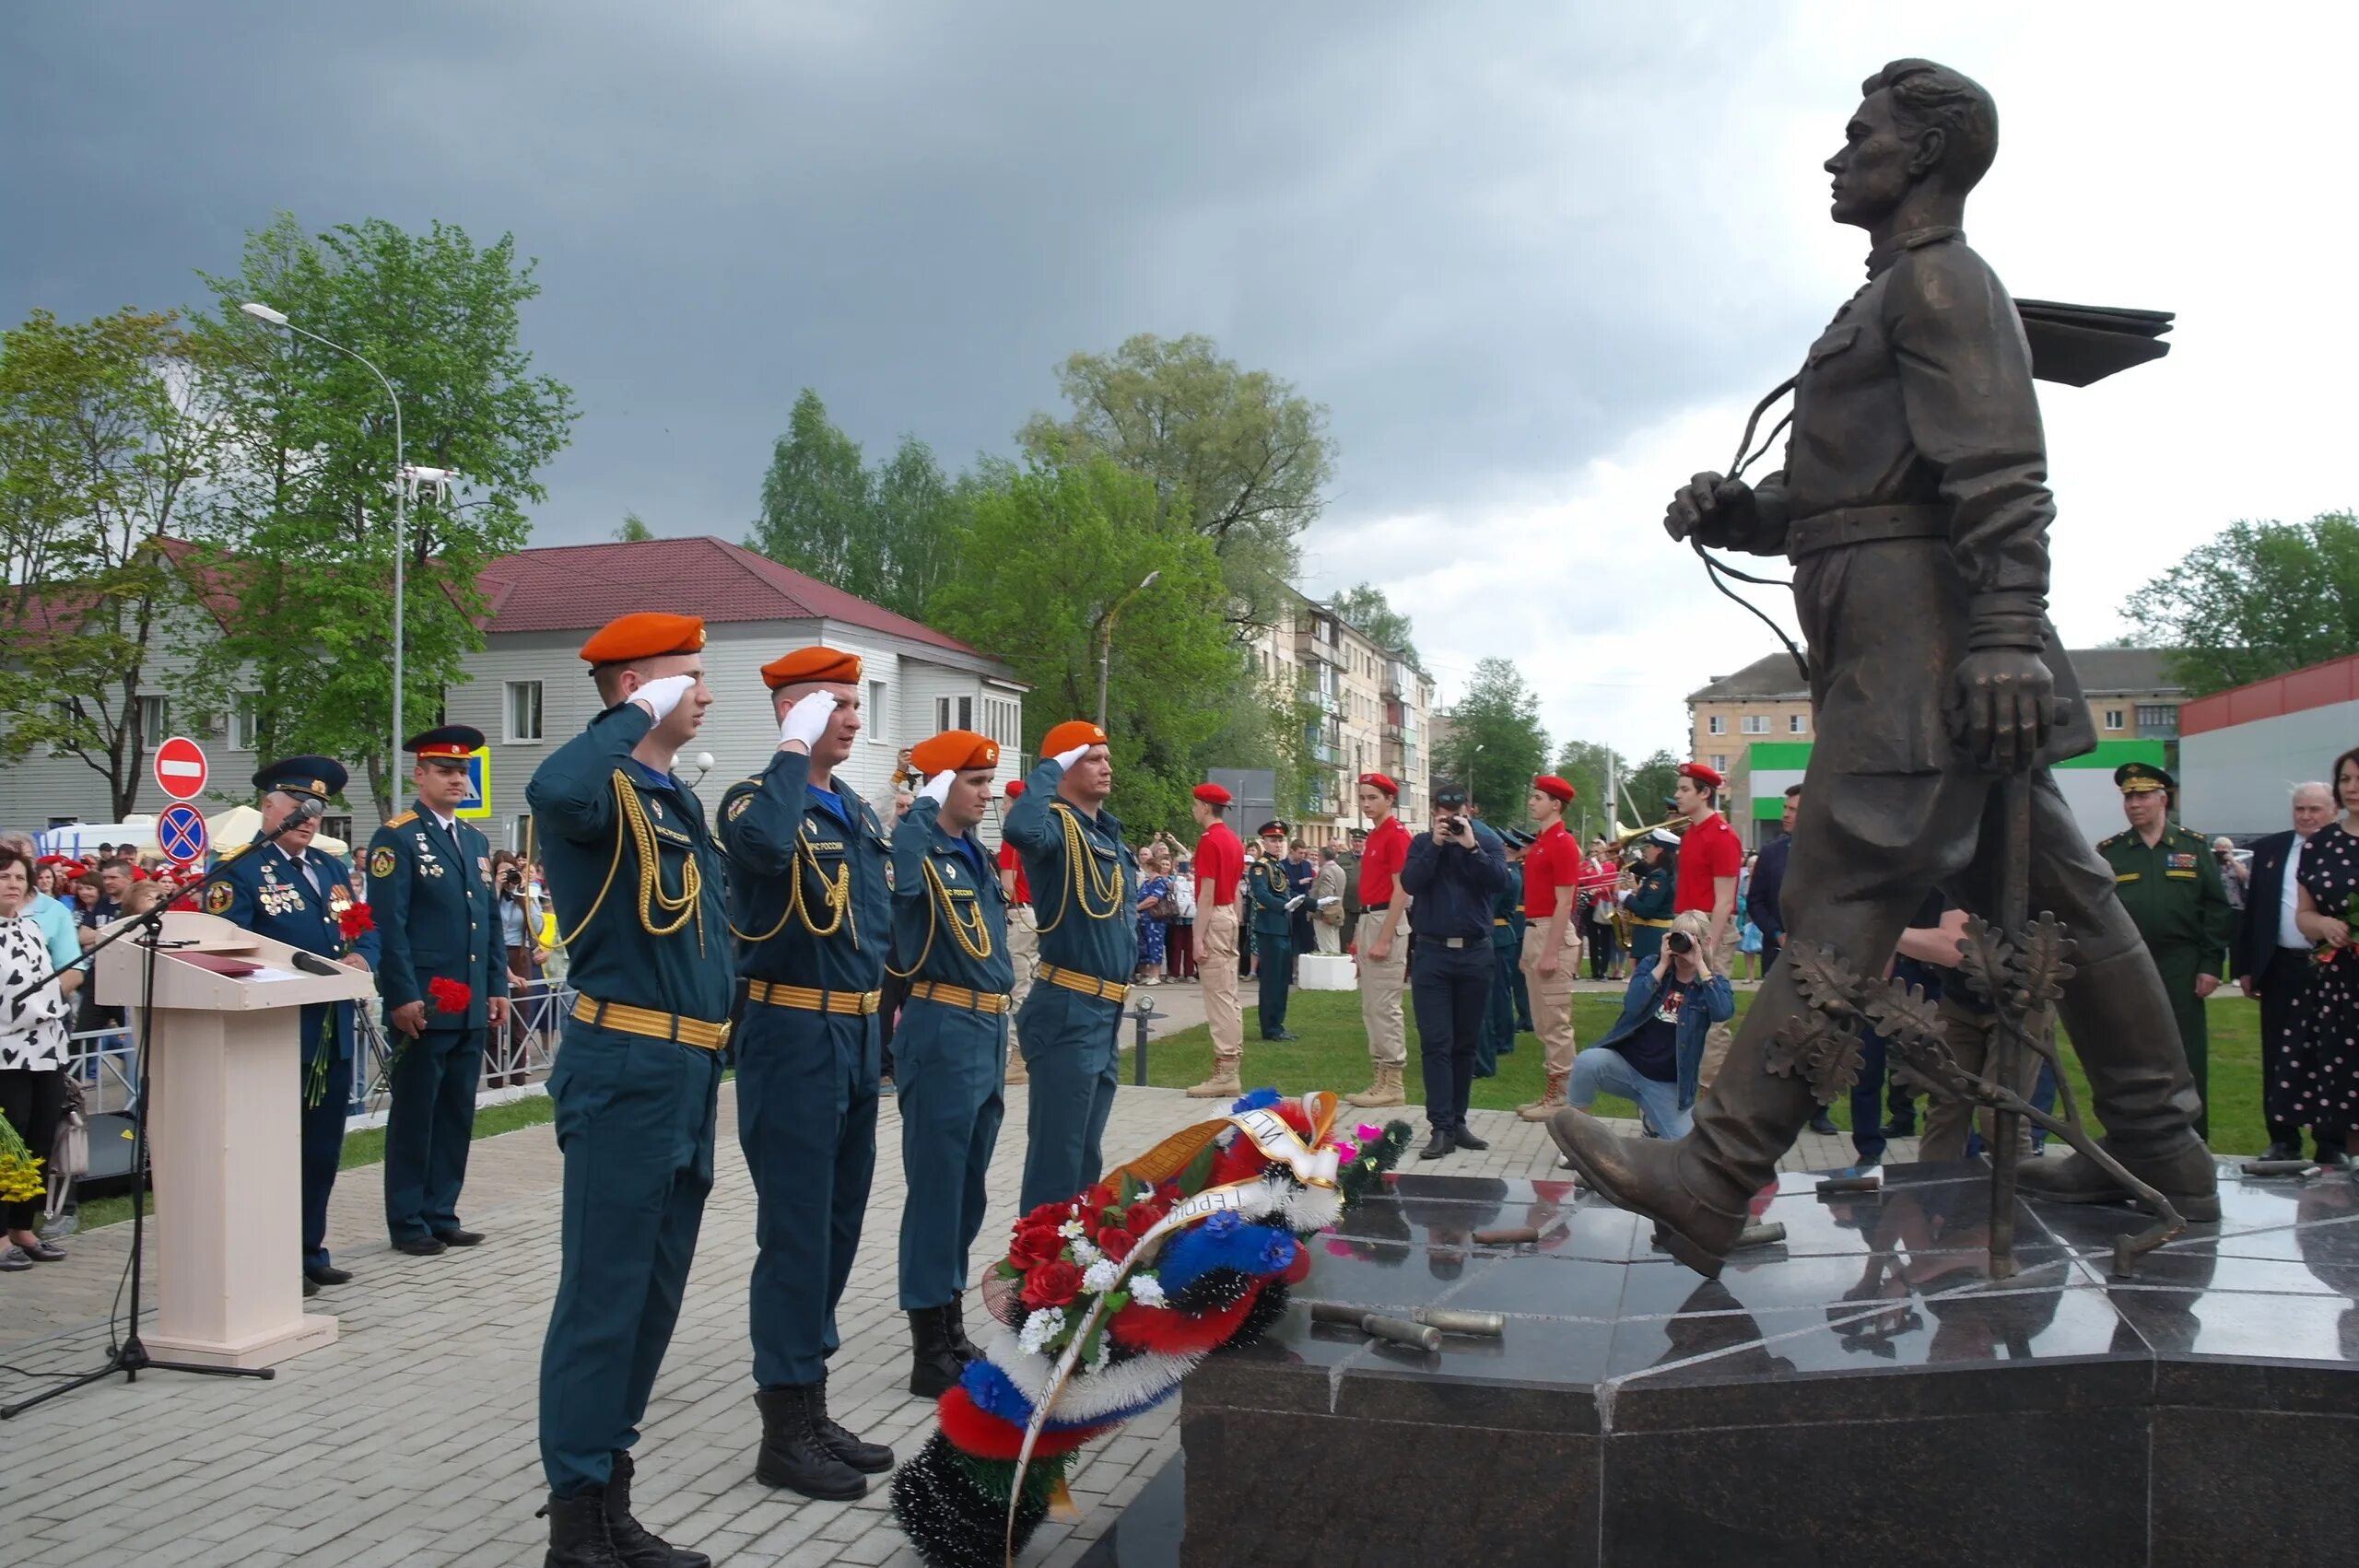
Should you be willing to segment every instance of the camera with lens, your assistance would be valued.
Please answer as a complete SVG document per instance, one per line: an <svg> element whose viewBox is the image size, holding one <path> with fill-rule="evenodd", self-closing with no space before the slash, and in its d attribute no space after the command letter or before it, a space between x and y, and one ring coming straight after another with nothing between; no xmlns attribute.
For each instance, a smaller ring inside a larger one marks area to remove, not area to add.
<svg viewBox="0 0 2359 1568"><path fill-rule="evenodd" d="M1670 949L1673 954L1684 954L1692 953L1695 947L1694 939L1684 931L1673 930L1667 936L1667 942Z"/></svg>
<svg viewBox="0 0 2359 1568"><path fill-rule="evenodd" d="M1469 829L1468 818L1453 815L1445 819L1445 826L1448 832L1454 836L1465 834Z"/></svg>

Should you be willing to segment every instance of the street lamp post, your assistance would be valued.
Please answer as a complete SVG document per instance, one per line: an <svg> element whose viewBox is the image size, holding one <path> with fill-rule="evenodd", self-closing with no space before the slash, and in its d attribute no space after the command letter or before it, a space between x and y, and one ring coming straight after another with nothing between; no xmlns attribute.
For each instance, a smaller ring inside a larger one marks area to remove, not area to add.
<svg viewBox="0 0 2359 1568"><path fill-rule="evenodd" d="M1158 568L1152 571L1133 589L1125 593L1108 612L1100 631L1096 716L1097 724L1102 731L1106 721L1108 703L1108 688L1111 645L1116 620L1121 611L1133 598L1153 585L1160 575Z"/></svg>
<svg viewBox="0 0 2359 1568"><path fill-rule="evenodd" d="M398 396L387 376L370 360L355 350L292 322L285 313L259 301L246 301L240 310L262 322L314 341L361 364L378 379L392 404L395 424L396 448L396 513L394 528L393 633L393 730L387 766L399 755L404 738L405 714L403 696L405 638L405 498L410 481L405 461L402 413Z"/></svg>

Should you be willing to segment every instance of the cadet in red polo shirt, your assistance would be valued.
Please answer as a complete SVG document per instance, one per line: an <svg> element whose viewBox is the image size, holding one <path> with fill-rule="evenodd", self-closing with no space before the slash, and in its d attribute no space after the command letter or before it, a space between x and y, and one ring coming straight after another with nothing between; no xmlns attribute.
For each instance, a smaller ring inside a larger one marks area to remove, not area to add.
<svg viewBox="0 0 2359 1568"><path fill-rule="evenodd" d="M1405 1105L1403 1078L1406 1060L1405 1032L1402 1002L1406 960L1405 919L1410 899L1395 880L1405 865L1412 837L1397 819L1398 784L1386 775L1371 772L1358 776L1356 797L1360 812L1373 823L1360 858L1358 896L1362 911L1354 936L1364 1026L1374 1068L1374 1082L1369 1089L1345 1096L1350 1104L1363 1108Z"/></svg>
<svg viewBox="0 0 2359 1568"><path fill-rule="evenodd" d="M1209 781L1194 788L1191 810L1203 831L1191 859L1197 884L1198 964L1207 1025L1216 1050L1212 1077L1186 1091L1191 1098L1234 1097L1241 1094L1242 1017L1238 989L1238 889L1246 860L1240 838L1220 815L1232 802L1230 791Z"/></svg>
<svg viewBox="0 0 2359 1568"><path fill-rule="evenodd" d="M1526 809L1540 829L1522 859L1525 928L1520 965L1526 978L1535 1031L1543 1044L1544 1090L1539 1100L1519 1106L1519 1115L1525 1120L1544 1120L1567 1103L1566 1092L1577 1049L1570 1014L1580 939L1571 915L1583 866L1579 842L1563 825L1563 813L1577 792L1563 778L1544 774L1533 779Z"/></svg>
<svg viewBox="0 0 2359 1568"><path fill-rule="evenodd" d="M1014 845L1003 840L996 858L1003 890L1009 899L1006 937L1014 971L1009 1004L1010 1017L1019 1009L1033 985L1038 961L1038 937L1029 898L1028 880ZM1006 1082L1028 1082L1028 1071L1012 1032L1006 1060ZM1009 779L1004 788L1005 799L1011 803L1024 794L1025 783L1020 779Z"/></svg>
<svg viewBox="0 0 2359 1568"><path fill-rule="evenodd" d="M1711 936L1708 950L1712 973L1730 974L1735 936L1732 918L1743 854L1740 839L1718 809L1718 791L1726 785L1723 776L1704 763L1691 762L1679 766L1673 794L1673 806L1690 824L1681 840L1674 894L1674 913L1698 909L1711 916ZM1698 1075L1699 1089L1708 1086L1732 1042L1732 1031L1726 1022L1712 1024Z"/></svg>

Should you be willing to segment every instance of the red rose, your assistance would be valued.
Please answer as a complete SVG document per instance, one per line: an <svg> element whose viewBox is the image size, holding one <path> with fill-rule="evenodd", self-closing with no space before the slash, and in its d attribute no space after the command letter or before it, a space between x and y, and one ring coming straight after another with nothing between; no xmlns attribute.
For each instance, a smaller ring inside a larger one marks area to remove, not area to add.
<svg viewBox="0 0 2359 1568"><path fill-rule="evenodd" d="M1020 1295L1027 1305L1036 1308L1061 1306L1074 1300L1079 1290L1082 1278L1081 1270L1069 1261L1059 1259L1043 1263L1027 1275Z"/></svg>
<svg viewBox="0 0 2359 1568"><path fill-rule="evenodd" d="M1022 1218L1019 1223L1025 1226L1036 1226L1044 1225L1053 1229L1070 1217L1070 1204L1066 1202L1049 1202L1036 1207Z"/></svg>
<svg viewBox="0 0 2359 1568"><path fill-rule="evenodd" d="M1083 1197L1081 1206L1085 1214L1093 1218L1102 1215L1106 1210L1118 1207L1120 1200L1116 1189L1109 1184L1100 1183L1090 1188Z"/></svg>
<svg viewBox="0 0 2359 1568"><path fill-rule="evenodd" d="M1134 1238L1144 1235L1163 1217L1166 1211L1160 1206L1144 1202L1132 1204L1125 1216L1125 1224L1131 1235Z"/></svg>
<svg viewBox="0 0 2359 1568"><path fill-rule="evenodd" d="M1097 1246L1108 1258L1118 1262L1127 1258L1136 1245L1137 1238L1125 1229L1109 1226L1098 1230L1096 1238Z"/></svg>
<svg viewBox="0 0 2359 1568"><path fill-rule="evenodd" d="M1065 1247L1065 1239L1053 1225L1035 1225L1027 1223L1019 1225L1012 1239L1008 1258L1018 1269L1030 1270L1057 1259Z"/></svg>

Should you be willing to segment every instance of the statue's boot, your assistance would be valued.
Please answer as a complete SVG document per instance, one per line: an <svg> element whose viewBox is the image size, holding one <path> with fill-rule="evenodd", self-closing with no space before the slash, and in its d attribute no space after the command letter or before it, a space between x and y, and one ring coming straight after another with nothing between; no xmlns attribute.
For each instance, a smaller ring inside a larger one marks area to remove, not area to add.
<svg viewBox="0 0 2359 1568"><path fill-rule="evenodd" d="M2201 1106L2166 993L2146 950L2138 944L2099 959L2075 955L2076 976L2067 983L2060 1012L2090 1085L2095 1119L2106 1128L2101 1144L2130 1173L2161 1192L2189 1223L2215 1223L2221 1216L2213 1159L2193 1125ZM2076 1152L2066 1158L2026 1162L2018 1168L2018 1188L2026 1196L2070 1203L2130 1202L2135 1196L2101 1166Z"/></svg>

